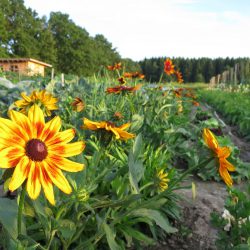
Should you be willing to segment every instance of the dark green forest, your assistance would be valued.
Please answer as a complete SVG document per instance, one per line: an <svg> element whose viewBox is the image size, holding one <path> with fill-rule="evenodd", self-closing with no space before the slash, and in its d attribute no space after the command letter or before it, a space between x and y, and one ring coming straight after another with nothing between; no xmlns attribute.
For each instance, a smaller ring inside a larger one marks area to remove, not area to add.
<svg viewBox="0 0 250 250"><path fill-rule="evenodd" d="M166 57L145 59L141 61L136 62L128 58L121 58L115 47L102 34L98 34L93 37L88 33L86 29L77 25L70 19L69 15L59 12L51 12L49 17L39 17L35 11L25 6L23 0L0 0L0 58L13 57L28 57L40 60L52 64L57 72L62 72L66 74L75 74L81 76L90 76L98 72L102 72L107 65L111 65L118 62L122 62L127 71L141 71L146 77L146 81L155 82L169 80L163 72L163 64ZM249 58L216 58L218 59L202 58L193 59L185 58L172 58L175 65L182 73L185 82L209 82L211 77L231 68L237 64L245 66L240 68L239 75L240 81L245 81L249 78L250 64Z"/></svg>

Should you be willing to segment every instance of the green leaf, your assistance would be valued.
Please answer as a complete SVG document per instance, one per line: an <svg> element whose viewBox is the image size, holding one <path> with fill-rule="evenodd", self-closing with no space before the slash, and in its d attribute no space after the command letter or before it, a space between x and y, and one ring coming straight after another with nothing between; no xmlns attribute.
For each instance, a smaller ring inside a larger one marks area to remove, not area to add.
<svg viewBox="0 0 250 250"><path fill-rule="evenodd" d="M143 147L142 138L141 134L138 134L136 138L135 139L133 147L133 154L135 159L138 159L139 156L142 151Z"/></svg>
<svg viewBox="0 0 250 250"><path fill-rule="evenodd" d="M139 231L131 227L125 225L121 225L121 227L119 228L123 233L128 235L138 240L146 243L147 244L153 244L155 241L151 238L147 236Z"/></svg>
<svg viewBox="0 0 250 250"><path fill-rule="evenodd" d="M136 114L132 116L132 123L130 129L132 132L136 132L137 131L142 127L144 119L144 116L141 116L137 114Z"/></svg>
<svg viewBox="0 0 250 250"><path fill-rule="evenodd" d="M132 216L133 215L137 217L142 217L144 216L149 218L154 221L154 222L168 233L174 233L178 231L177 229L171 226L167 218L162 215L159 211L150 209L149 209L142 208L132 212Z"/></svg>
<svg viewBox="0 0 250 250"><path fill-rule="evenodd" d="M104 222L103 224L103 228L105 232L108 243L109 246L111 250L121 250L121 248L117 243L115 240L115 235L116 237L114 230L112 229Z"/></svg>
<svg viewBox="0 0 250 250"><path fill-rule="evenodd" d="M6 198L0 198L0 205L1 203L0 210L0 221L3 226L11 236L12 237L15 239L16 239L18 235L17 228L17 220L18 208L17 204L15 200L11 200ZM26 232L25 225L22 220L22 233L24 233Z"/></svg>
<svg viewBox="0 0 250 250"><path fill-rule="evenodd" d="M62 235L62 236L64 239L68 239L72 238L76 231L76 227L74 222L70 220L64 219L66 220L60 220L58 221L59 227L58 229Z"/></svg>

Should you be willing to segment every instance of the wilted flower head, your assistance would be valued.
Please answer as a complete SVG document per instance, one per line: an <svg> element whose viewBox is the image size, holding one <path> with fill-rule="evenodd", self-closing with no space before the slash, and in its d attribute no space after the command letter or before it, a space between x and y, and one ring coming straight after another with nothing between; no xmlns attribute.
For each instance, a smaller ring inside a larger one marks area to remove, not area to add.
<svg viewBox="0 0 250 250"><path fill-rule="evenodd" d="M72 104L73 110L74 110L78 112L81 112L84 108L85 107L84 103L81 98L77 97L76 97L72 103L71 106Z"/></svg>

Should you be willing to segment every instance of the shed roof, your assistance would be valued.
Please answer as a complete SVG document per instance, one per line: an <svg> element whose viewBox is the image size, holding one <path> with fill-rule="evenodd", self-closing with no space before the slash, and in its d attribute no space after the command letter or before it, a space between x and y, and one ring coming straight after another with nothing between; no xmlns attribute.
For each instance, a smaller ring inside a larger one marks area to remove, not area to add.
<svg viewBox="0 0 250 250"><path fill-rule="evenodd" d="M46 63L35 59L29 58L0 58L0 63L3 62L1 63L6 62L34 62L34 63L42 65L46 67L52 67L52 65Z"/></svg>

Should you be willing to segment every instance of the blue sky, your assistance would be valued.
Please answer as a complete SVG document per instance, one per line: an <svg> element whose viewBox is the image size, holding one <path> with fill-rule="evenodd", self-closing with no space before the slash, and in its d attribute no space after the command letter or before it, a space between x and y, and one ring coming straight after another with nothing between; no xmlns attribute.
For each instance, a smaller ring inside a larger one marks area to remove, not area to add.
<svg viewBox="0 0 250 250"><path fill-rule="evenodd" d="M68 14L73 21L84 28L93 36L96 34L103 34L113 45L122 56L130 58L134 60L141 60L145 58L156 57L160 56L167 57L204 57L250 57L250 0L104 0L24 0L25 5L37 11L40 16L44 15L49 16L50 11L60 11Z"/></svg>

